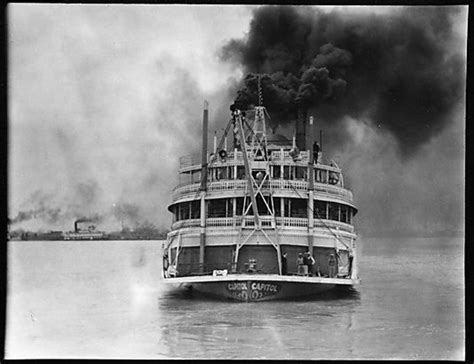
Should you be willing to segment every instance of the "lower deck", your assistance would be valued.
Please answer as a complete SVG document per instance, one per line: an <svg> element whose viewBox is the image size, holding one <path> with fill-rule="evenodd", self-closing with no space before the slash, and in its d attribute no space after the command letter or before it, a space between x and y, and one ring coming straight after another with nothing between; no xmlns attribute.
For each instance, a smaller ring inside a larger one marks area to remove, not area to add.
<svg viewBox="0 0 474 364"><path fill-rule="evenodd" d="M316 231L312 236L312 244L308 240L308 233L306 229L295 230L290 232L275 232L271 233L261 230L240 231L233 229L208 229L203 245L197 230L185 229L173 232L168 235L168 244L164 253L164 265L167 277L211 276L224 271L229 274L247 274L245 273L286 276L303 276L327 278L349 278L356 275L357 264L354 234L324 234ZM310 253L312 258L304 259L305 253Z"/></svg>

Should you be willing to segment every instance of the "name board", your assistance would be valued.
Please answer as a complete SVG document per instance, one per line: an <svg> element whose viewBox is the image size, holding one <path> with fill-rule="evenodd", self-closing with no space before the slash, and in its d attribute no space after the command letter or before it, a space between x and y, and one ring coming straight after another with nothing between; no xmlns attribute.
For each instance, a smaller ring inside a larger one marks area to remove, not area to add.
<svg viewBox="0 0 474 364"><path fill-rule="evenodd" d="M280 284L276 283L272 283L253 281L245 281L243 282L232 282L228 283L226 287L233 297L240 300L245 300L256 301L261 299L266 296L273 295L279 292L281 288Z"/></svg>

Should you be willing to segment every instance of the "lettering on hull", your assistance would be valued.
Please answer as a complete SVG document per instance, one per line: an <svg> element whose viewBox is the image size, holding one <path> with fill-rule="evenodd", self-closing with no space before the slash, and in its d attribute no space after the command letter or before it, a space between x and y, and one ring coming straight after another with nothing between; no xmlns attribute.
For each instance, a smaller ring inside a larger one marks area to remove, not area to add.
<svg viewBox="0 0 474 364"><path fill-rule="evenodd" d="M245 301L257 301L265 297L277 294L281 289L280 284L276 283L270 283L254 281L249 281L245 282L231 282L226 285L227 290L234 299Z"/></svg>

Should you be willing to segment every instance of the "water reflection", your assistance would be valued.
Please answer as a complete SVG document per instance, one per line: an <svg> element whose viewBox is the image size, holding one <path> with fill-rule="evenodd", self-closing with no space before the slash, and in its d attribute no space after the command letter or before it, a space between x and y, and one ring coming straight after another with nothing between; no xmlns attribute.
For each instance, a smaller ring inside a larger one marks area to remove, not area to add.
<svg viewBox="0 0 474 364"><path fill-rule="evenodd" d="M304 297L293 300L284 300L247 303L221 299L204 295L194 291L173 291L164 293L158 300L158 310L160 310L162 345L166 347L161 349L169 352L172 357L185 358L268 358L272 359L313 358L315 351L320 351L320 358L325 358L324 350L333 350L336 343L333 340L335 327L342 332L353 329L352 315L360 300L360 293L354 289L336 290L311 297ZM342 337L338 340L347 343L346 347L351 350L351 338Z"/></svg>

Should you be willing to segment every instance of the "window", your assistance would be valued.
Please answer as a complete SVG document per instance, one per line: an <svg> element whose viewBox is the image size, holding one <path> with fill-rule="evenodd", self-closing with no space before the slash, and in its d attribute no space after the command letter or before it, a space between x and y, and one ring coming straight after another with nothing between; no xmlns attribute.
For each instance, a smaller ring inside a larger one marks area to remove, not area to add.
<svg viewBox="0 0 474 364"><path fill-rule="evenodd" d="M243 212L244 200L244 198L236 198L236 213L238 216L242 216ZM250 202L250 198L248 197L246 197L246 201L245 206L246 210L249 206ZM252 208L250 207L248 214L250 214L250 216L253 212Z"/></svg>
<svg viewBox="0 0 474 364"><path fill-rule="evenodd" d="M316 181L322 183L326 183L326 170L316 169Z"/></svg>
<svg viewBox="0 0 474 364"><path fill-rule="evenodd" d="M228 178L228 172L227 167L219 167L217 172L218 174L217 180L227 180Z"/></svg>
<svg viewBox="0 0 474 364"><path fill-rule="evenodd" d="M186 203L182 203L179 205L181 209L181 219L185 220L190 218L190 203L188 202L184 202Z"/></svg>
<svg viewBox="0 0 474 364"><path fill-rule="evenodd" d="M274 198L273 200L274 204L274 208L275 216L281 217L281 198Z"/></svg>
<svg viewBox="0 0 474 364"><path fill-rule="evenodd" d="M199 219L200 217L200 200L196 200L191 202L191 211L190 218L193 219Z"/></svg>
<svg viewBox="0 0 474 364"><path fill-rule="evenodd" d="M290 179L290 166L284 166L283 173L283 178L287 180Z"/></svg>
<svg viewBox="0 0 474 364"><path fill-rule="evenodd" d="M306 218L307 216L307 203L305 199L291 199L291 212L290 216L292 217L299 218Z"/></svg>
<svg viewBox="0 0 474 364"><path fill-rule="evenodd" d="M265 216L271 215L271 213L267 207L261 195L257 195L256 198L258 209L258 214L261 215L267 215ZM269 196L266 196L265 199L266 202L270 208L271 209L272 207L271 200Z"/></svg>
<svg viewBox="0 0 474 364"><path fill-rule="evenodd" d="M317 218L323 219L327 219L326 214L326 204L328 204L324 201L316 201L315 199L314 204L314 217Z"/></svg>
<svg viewBox="0 0 474 364"><path fill-rule="evenodd" d="M285 198L284 201L284 211L285 217L290 217L291 215L290 216L291 203L291 199Z"/></svg>
<svg viewBox="0 0 474 364"><path fill-rule="evenodd" d="M273 178L278 179L282 178L281 177L281 170L279 165L274 165L276 166L272 166L273 174L272 173Z"/></svg>
<svg viewBox="0 0 474 364"><path fill-rule="evenodd" d="M304 167L297 166L296 169L296 179L299 179L306 180L307 173L307 169L308 168Z"/></svg>
<svg viewBox="0 0 474 364"><path fill-rule="evenodd" d="M214 199L208 201L208 217L211 218L225 217L226 215L226 199Z"/></svg>
<svg viewBox="0 0 474 364"><path fill-rule="evenodd" d="M237 169L237 179L245 179L245 167L243 166L238 166Z"/></svg>
<svg viewBox="0 0 474 364"><path fill-rule="evenodd" d="M328 204L329 212L328 210L329 219L332 220L339 220L339 204L334 203L330 203Z"/></svg>
<svg viewBox="0 0 474 364"><path fill-rule="evenodd" d="M348 207L344 205L341 205L341 213L340 218L341 216L341 221L347 223L348 221Z"/></svg>

